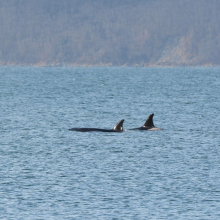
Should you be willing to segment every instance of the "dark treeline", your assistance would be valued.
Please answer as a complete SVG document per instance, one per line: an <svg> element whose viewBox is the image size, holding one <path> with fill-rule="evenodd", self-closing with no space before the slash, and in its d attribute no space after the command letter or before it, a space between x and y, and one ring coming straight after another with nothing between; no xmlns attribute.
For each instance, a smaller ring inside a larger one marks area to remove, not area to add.
<svg viewBox="0 0 220 220"><path fill-rule="evenodd" d="M15 64L26 65L132 65L149 66L153 65L170 66L220 65L220 0L214 0L113 0L109 1L103 0L39 0L35 1L25 0L9 0L0 2L0 64L5 65Z"/></svg>

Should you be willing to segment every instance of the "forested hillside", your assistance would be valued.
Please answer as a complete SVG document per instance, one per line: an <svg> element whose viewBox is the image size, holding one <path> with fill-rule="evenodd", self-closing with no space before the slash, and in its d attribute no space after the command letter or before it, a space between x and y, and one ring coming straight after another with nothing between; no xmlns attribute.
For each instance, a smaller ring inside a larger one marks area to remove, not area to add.
<svg viewBox="0 0 220 220"><path fill-rule="evenodd" d="M0 0L0 64L5 65L108 65L149 66L177 66L220 65L220 0L119 0L27 0L8 0L6 1Z"/></svg>

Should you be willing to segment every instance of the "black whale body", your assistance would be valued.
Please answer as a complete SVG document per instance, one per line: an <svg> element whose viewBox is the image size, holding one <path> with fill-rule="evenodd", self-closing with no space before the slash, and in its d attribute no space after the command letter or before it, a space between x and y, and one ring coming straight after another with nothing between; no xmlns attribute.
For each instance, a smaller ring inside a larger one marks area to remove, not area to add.
<svg viewBox="0 0 220 220"><path fill-rule="evenodd" d="M123 132L123 125L124 119L122 120L115 125L113 129L107 129L91 128L72 128L68 130L72 131L85 132L90 132L94 131L101 132Z"/></svg>
<svg viewBox="0 0 220 220"><path fill-rule="evenodd" d="M161 130L161 129L154 126L153 119L154 114L150 114L143 126L136 128L128 129L129 131L132 130L153 130L151 131L156 130Z"/></svg>
<svg viewBox="0 0 220 220"><path fill-rule="evenodd" d="M70 131L85 132L90 132L94 131L99 132L123 132L123 125L124 119L123 119L115 125L113 129L108 129L92 128L73 128L69 129ZM146 130L150 131L157 130L162 130L162 129L155 127L153 122L153 118L154 114L150 114L143 126L135 128L129 129L126 131L139 130Z"/></svg>

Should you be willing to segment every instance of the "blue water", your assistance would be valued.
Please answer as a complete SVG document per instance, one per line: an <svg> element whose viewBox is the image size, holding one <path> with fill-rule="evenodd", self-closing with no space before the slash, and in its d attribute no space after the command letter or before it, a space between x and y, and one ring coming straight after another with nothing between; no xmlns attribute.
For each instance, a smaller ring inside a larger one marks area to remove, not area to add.
<svg viewBox="0 0 220 220"><path fill-rule="evenodd" d="M1 67L0 72L0 219L220 219L220 141L219 137L220 125L220 68L118 68L112 67L90 68L51 68ZM124 130L142 126L150 113L154 113L154 125L164 130L156 131L132 131L120 133L102 133L94 132L82 133L67 130L73 127L82 127L113 128L118 121L125 119Z"/></svg>

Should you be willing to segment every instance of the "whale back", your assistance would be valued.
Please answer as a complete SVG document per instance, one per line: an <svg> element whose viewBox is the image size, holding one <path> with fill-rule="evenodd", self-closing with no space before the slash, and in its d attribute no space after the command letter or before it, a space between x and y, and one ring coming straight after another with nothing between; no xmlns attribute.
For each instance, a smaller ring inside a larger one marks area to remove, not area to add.
<svg viewBox="0 0 220 220"><path fill-rule="evenodd" d="M153 118L154 114L153 114L149 115L149 116L146 121L144 125L142 126L145 127L155 127L153 123Z"/></svg>
<svg viewBox="0 0 220 220"><path fill-rule="evenodd" d="M123 131L123 125L124 119L123 119L115 125L113 129L113 130L118 131Z"/></svg>

